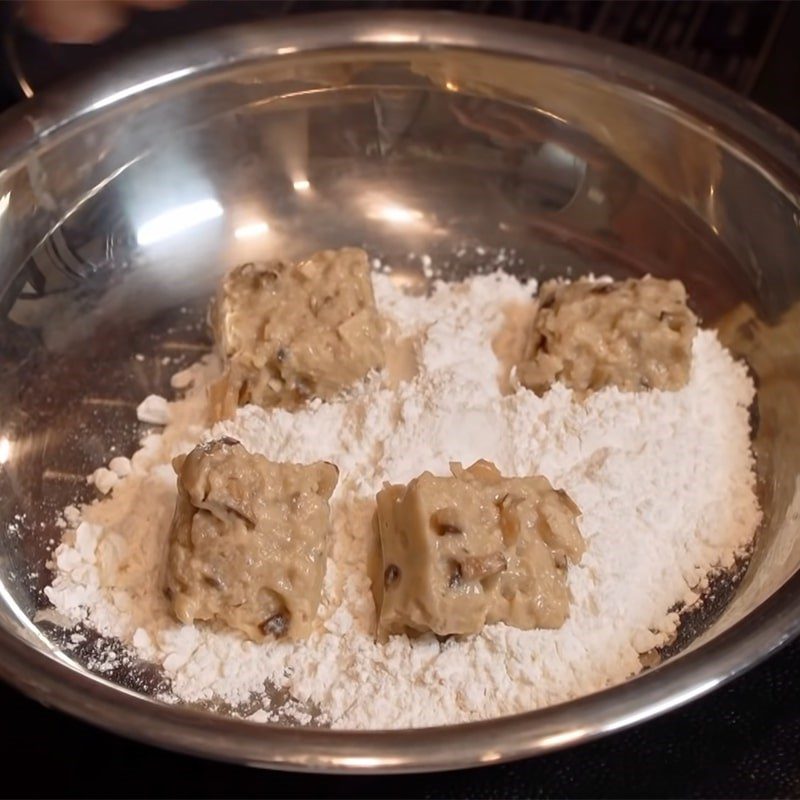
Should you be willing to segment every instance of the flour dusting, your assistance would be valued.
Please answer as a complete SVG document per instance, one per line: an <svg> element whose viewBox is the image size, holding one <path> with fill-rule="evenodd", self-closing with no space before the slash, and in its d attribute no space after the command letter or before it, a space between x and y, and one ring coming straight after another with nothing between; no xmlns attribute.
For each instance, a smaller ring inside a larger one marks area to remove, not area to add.
<svg viewBox="0 0 800 800"><path fill-rule="evenodd" d="M144 437L140 451L95 473L94 483L109 496L66 516L64 539L54 555L55 577L47 595L59 613L127 643L138 656L161 665L171 684L171 700L224 702L248 708L249 719L266 722L276 719L275 708L252 706L267 686L290 698L283 714L303 725L314 719L337 728L395 728L448 724L526 711L593 692L626 679L641 669L640 655L667 642L677 628L676 605L691 604L713 570L729 567L748 548L760 519L749 439L748 409L755 391L744 366L734 361L711 330L695 335L690 381L682 391L631 393L606 388L580 403L559 383L542 397L521 388L503 396L492 341L504 324L507 305L528 301L534 288L500 272L454 284L437 282L430 297L405 295L386 274L373 276L378 307L415 349L416 378L396 384L374 375L347 397L331 403L315 401L296 413L246 406L231 420L205 429L205 386L219 370L211 357L173 379L174 387L189 387L185 398L168 404L148 397L140 408L143 418L166 426ZM570 617L561 629L524 631L496 623L465 639L393 636L386 645L374 642L375 612L366 571L367 539L375 495L385 481L406 482L425 470L444 475L451 460L469 464L480 458L491 460L506 475L542 474L572 497L583 512L579 524L588 549L579 565L569 568ZM185 627L174 620L162 590L162 567L176 490L170 458L221 434L236 437L247 449L279 462L333 461L340 469L340 481L332 501L333 532L318 627L307 641L252 643L233 632L201 624Z"/></svg>

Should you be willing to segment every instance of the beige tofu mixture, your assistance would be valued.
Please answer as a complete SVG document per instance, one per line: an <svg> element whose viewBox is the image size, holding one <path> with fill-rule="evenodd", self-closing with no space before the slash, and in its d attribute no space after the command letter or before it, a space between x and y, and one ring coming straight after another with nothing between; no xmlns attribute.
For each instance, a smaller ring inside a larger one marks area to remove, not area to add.
<svg viewBox="0 0 800 800"><path fill-rule="evenodd" d="M647 277L617 282L597 282L583 279L567 284L556 281L545 282L539 293L537 310L517 372L519 383L542 395L556 380L583 394L613 385L626 392L653 389L678 390L688 382L691 364L691 348L697 325L696 317L688 307L685 288L680 281Z"/></svg>
<svg viewBox="0 0 800 800"><path fill-rule="evenodd" d="M501 622L523 629L560 627L568 616L569 596L566 580L568 562L578 563L585 547L576 522L580 511L565 492L554 490L546 478L538 476L519 478L503 477L493 463L480 460L468 469L452 464L452 477L438 477L426 472L405 485L388 485L378 494L373 526L376 542L370 577L378 610L378 635L432 632L439 635L478 633L485 624Z"/></svg>
<svg viewBox="0 0 800 800"><path fill-rule="evenodd" d="M365 376L370 370L383 368L385 362L381 321L376 309L367 255L358 248L320 251L294 266L280 262L248 263L235 268L226 277L210 314L216 343L225 364L225 375L211 388L211 401L216 419L232 416L238 406L252 403L266 408L276 406L295 407L314 397L329 399Z"/></svg>
<svg viewBox="0 0 800 800"><path fill-rule="evenodd" d="M176 617L182 622L213 621L234 628L256 642L269 637L302 637L308 634L319 604L326 565L329 524L329 501L338 480L338 468L324 461L305 466L293 464L277 464L247 450L234 439L225 438L199 446L172 462L177 475L178 496L169 535L165 591Z"/></svg>
<svg viewBox="0 0 800 800"><path fill-rule="evenodd" d="M544 476L504 478L493 463L480 460L467 469L453 463L450 477L437 477L426 471L407 485L387 485L377 494L369 570L378 614L377 635L434 633L441 636L475 634L486 624L502 622L521 629L560 627L569 616L568 565L578 563L585 547L576 521L581 512L565 492L554 489ZM307 636L319 604L326 563L330 499L339 475L334 464L275 464L228 438L202 445L173 461L178 477L178 498L170 533L165 588L176 617L183 622L217 621L254 639ZM212 323L226 372L210 393L217 417L229 416L243 403L293 408L312 397L329 399L387 361L365 252L351 248L320 252L293 266L277 262L240 265L227 276L212 311ZM618 282L548 282L542 286L532 317L526 314L521 336L495 343L495 349L513 345L519 382L541 394L559 379L581 395L611 385L626 391L681 388L688 381L696 323L681 282L648 278Z"/></svg>

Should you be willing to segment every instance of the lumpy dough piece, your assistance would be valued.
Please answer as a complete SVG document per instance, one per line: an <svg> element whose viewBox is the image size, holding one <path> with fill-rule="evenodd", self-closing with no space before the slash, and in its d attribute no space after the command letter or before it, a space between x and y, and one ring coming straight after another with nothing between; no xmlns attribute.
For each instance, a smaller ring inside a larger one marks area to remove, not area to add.
<svg viewBox="0 0 800 800"><path fill-rule="evenodd" d="M251 454L234 439L223 438L197 447L187 455L177 457L172 464L177 474L178 497L170 531L165 590L177 618L187 624L198 620L222 622L258 642L269 636L298 638L308 634L319 604L326 563L326 542L329 526L329 499L339 478L336 466L322 461L307 466L274 463L259 454Z"/></svg>
<svg viewBox="0 0 800 800"><path fill-rule="evenodd" d="M226 365L224 376L210 391L216 418L230 417L238 406L251 403L265 407L277 406L294 407L313 397L330 398L374 369L382 369L385 359L381 336L381 322L376 309L367 256L360 248L321 251L294 266L280 262L248 263L233 269L225 279L211 313L212 326L217 344Z"/></svg>
<svg viewBox="0 0 800 800"><path fill-rule="evenodd" d="M387 485L377 496L377 508L373 523L378 549L370 570L378 613L378 635L431 632L440 635L477 633L486 623L503 622L520 629L558 628L568 616L569 598L566 582L567 562L578 562L585 546L575 521L580 511L563 491L555 491L545 477L506 478L488 461L479 461L466 470L453 463L451 477L437 477L426 471L407 485Z"/></svg>
<svg viewBox="0 0 800 800"><path fill-rule="evenodd" d="M690 371L692 342L696 331L696 318L688 307L685 288L680 281L646 277L618 282L597 282L584 279L571 283L546 282L540 290L537 311L517 374L521 384L541 394L558 380L581 394L613 385L624 391L655 389L677 390L687 383Z"/></svg>

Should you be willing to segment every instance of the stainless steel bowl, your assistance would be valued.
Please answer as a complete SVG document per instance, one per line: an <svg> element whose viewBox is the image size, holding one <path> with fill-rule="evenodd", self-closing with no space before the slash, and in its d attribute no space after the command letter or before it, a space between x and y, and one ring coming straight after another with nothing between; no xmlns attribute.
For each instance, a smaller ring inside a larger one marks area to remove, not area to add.
<svg viewBox="0 0 800 800"><path fill-rule="evenodd" d="M562 747L637 723L702 695L768 655L800 630L799 464L800 361L796 303L800 293L800 141L792 132L745 101L681 69L589 38L534 26L443 14L358 14L301 18L216 32L36 97L6 114L0 126L0 549L0 675L37 699L107 728L166 747L256 765L331 771L394 771L436 769L500 761ZM682 277L707 325L718 325L729 345L748 359L760 381L756 449L766 521L742 582L728 581L719 601L684 626L681 653L624 685L548 709L449 729L359 733L251 723L152 700L161 677L145 664L92 673L92 643L72 651L42 611L56 512L66 504L94 496L84 477L112 454L132 451L140 432L134 406L147 392L169 392L168 373L194 360L208 344L202 321L206 300L221 270L254 254L295 256L318 247L361 243L416 283L424 281L418 254L426 253L453 277L496 263L525 276L593 271Z"/></svg>

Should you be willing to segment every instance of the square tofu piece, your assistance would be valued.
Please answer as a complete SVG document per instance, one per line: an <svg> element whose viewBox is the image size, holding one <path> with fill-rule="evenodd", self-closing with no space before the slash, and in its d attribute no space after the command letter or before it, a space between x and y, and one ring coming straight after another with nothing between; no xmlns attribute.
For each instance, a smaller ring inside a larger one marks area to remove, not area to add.
<svg viewBox="0 0 800 800"><path fill-rule="evenodd" d="M378 494L374 525L380 557L374 558L371 577L378 610L378 636L401 633L472 634L479 632L485 624L501 622L523 629L558 628L568 616L569 597L566 582L567 562L578 562L585 546L575 521L580 511L563 491L555 491L545 477L504 478L492 463L482 460L467 469L452 464L452 477L436 477L427 471L406 485L388 485Z"/></svg>
<svg viewBox="0 0 800 800"><path fill-rule="evenodd" d="M322 462L309 465L277 464L247 450L234 439L225 438L202 445L172 462L177 474L178 497L169 535L165 591L176 617L188 625L198 620L220 622L259 642L267 637L303 637L309 632L319 604L325 571L329 522L329 499L339 478L336 466Z"/></svg>
<svg viewBox="0 0 800 800"><path fill-rule="evenodd" d="M215 341L227 367L224 376L210 391L216 418L230 417L239 406L252 403L266 408L276 406L295 407L314 397L329 399L366 375L370 370L383 368L385 362L381 321L376 309L368 261L364 251L354 248L318 252L305 261L292 265L277 262L244 264L231 271L225 278L211 315Z"/></svg>
<svg viewBox="0 0 800 800"><path fill-rule="evenodd" d="M686 291L681 281L647 277L617 282L599 282L583 279L570 283L550 281L541 286L537 310L522 362L516 367L520 383L542 395L555 381L559 381L581 394L612 386L624 391L640 391L650 389L678 390L688 382L691 364L692 344L696 330L696 317L688 307Z"/></svg>

